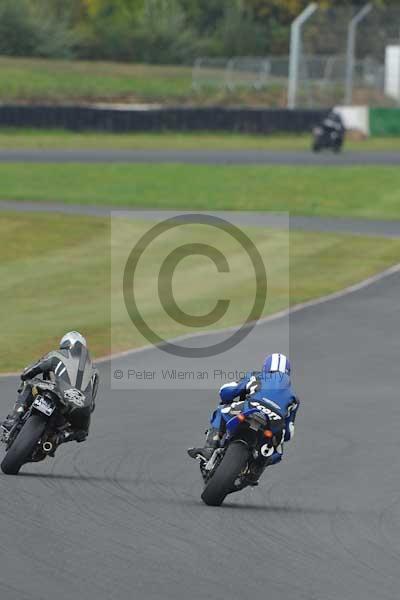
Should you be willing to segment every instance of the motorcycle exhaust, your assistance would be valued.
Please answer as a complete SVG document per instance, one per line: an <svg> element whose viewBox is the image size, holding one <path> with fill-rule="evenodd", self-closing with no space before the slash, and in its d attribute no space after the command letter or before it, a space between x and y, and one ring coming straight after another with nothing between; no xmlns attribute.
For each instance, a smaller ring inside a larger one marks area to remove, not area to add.
<svg viewBox="0 0 400 600"><path fill-rule="evenodd" d="M53 449L53 444L50 442L45 442L42 447L44 452L46 453L50 453Z"/></svg>

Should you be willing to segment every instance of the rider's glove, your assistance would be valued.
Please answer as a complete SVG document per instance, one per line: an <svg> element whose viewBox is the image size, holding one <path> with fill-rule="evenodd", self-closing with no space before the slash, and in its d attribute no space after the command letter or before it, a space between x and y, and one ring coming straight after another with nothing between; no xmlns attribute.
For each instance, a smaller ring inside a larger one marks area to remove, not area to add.
<svg viewBox="0 0 400 600"><path fill-rule="evenodd" d="M249 381L246 385L246 391L248 395L254 394L259 388L260 385L259 382L255 376L252 376Z"/></svg>

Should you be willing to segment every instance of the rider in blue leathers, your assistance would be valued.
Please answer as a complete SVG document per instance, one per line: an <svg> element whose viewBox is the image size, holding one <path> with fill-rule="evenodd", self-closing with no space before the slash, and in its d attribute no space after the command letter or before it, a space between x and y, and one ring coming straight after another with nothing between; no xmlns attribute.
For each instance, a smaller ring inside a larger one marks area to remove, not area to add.
<svg viewBox="0 0 400 600"><path fill-rule="evenodd" d="M272 455L266 461L263 467L280 462L283 452L283 444L293 438L295 420L299 404L299 400L292 389L290 376L291 372L290 362L284 354L275 353L266 357L262 370L249 373L238 382L231 382L223 385L220 389L220 403L210 419L211 426L207 432L206 445L202 448L192 448L188 450L190 457L207 462L211 457L215 449L219 447L220 441L225 431L225 422L222 416L222 412L226 406L249 397L253 400L261 400L275 412L284 418L284 428Z"/></svg>

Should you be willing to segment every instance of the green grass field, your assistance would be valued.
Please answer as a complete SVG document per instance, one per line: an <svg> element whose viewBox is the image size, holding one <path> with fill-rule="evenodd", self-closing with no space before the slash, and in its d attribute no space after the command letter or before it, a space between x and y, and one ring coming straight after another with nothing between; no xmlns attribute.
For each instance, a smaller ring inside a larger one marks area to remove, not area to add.
<svg viewBox="0 0 400 600"><path fill-rule="evenodd" d="M0 165L0 199L106 205L117 207L210 210L226 209L230 210L289 211L295 215L308 215L350 217L361 217L373 219L400 219L400 170L396 167L343 167L237 166L218 166L163 164L31 164L12 163Z"/></svg>
<svg viewBox="0 0 400 600"><path fill-rule="evenodd" d="M187 96L191 88L191 68L138 65L118 63L37 59L28 59L0 57L0 97L1 101L21 100L30 102L47 101L64 103L70 101L156 101L162 98L174 100Z"/></svg>
<svg viewBox="0 0 400 600"><path fill-rule="evenodd" d="M123 310L118 274L127 248L127 239L131 245L150 225L146 223L123 222L113 243L113 271L116 275L110 283L109 219L57 215L0 213L0 281L1 313L0 372L22 369L24 365L53 346L64 331L70 329L83 329L97 357L110 351L110 316L111 298L113 307L113 351L143 345L143 340L132 331ZM290 304L294 304L335 291L396 263L400 254L400 240L343 235L290 232ZM178 266L174 287L178 304L189 312L201 314L209 311L223 290L226 296L232 295L232 309L220 325L232 324L243 317L241 310L246 307L253 282L248 280L245 259L232 242L221 238L220 242L234 273L243 273L243 285L238 287L236 278L224 273L216 288L215 267L203 258L187 258ZM160 310L154 290L154 274L144 265L138 297L145 314L165 337L182 333L180 326L166 320ZM285 233L254 228L247 231L264 257L285 256L288 241ZM288 305L286 270L274 262L274 267L269 269L269 297L265 315ZM164 255L168 248L182 241L179 232L172 234L149 254L148 263L154 263L156 258ZM202 232L201 241L215 245L215 232ZM203 275L199 284L199 271Z"/></svg>
<svg viewBox="0 0 400 600"><path fill-rule="evenodd" d="M256 150L310 150L310 135L306 134L298 135L254 135L207 132L185 133L131 133L119 134L88 132L79 133L63 130L43 130L2 128L0 132L0 149L7 149L146 149L172 149L183 150L187 149ZM346 141L345 149L361 151L400 150L400 138L392 137L374 137L359 141L351 140Z"/></svg>
<svg viewBox="0 0 400 600"><path fill-rule="evenodd" d="M235 106L241 105L266 107L287 107L287 85L284 77L275 77L260 89L240 84L233 90L228 90L219 85L225 76L225 68L209 68L203 72L203 86L199 89L192 89L192 66L166 66L125 63L75 60L74 61L36 58L17 58L1 56L0 61L0 101L67 103L72 102L118 102L139 103L146 102L173 105L178 103L183 104ZM375 106L394 105L387 97L375 90L360 87L354 89L354 101L359 104L371 104ZM344 91L340 86L331 91L331 103L336 96L338 104L342 101ZM306 106L309 99L307 89L299 94ZM321 89L321 103L327 102Z"/></svg>
<svg viewBox="0 0 400 600"><path fill-rule="evenodd" d="M286 106L285 84L274 85L262 90L243 89L232 92L221 89L217 86L209 86L198 91L192 89L192 66L165 66L93 61L77 61L0 57L0 101L7 102L11 101L64 103L73 102L99 102L160 103L173 105L177 103L184 104L241 104L265 106ZM224 76L224 69L213 73L216 81Z"/></svg>

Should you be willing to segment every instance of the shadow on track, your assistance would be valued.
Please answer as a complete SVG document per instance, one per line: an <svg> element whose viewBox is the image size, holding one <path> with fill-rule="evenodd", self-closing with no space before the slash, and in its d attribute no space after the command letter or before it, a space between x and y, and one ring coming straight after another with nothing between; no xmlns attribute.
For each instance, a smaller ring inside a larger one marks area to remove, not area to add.
<svg viewBox="0 0 400 600"><path fill-rule="evenodd" d="M328 508L299 507L280 505L275 505L267 504L263 505L255 504L239 504L227 503L225 502L222 507L226 509L235 509L261 511L285 514L322 515L345 515L354 514L354 511L337 508L328 509Z"/></svg>
<svg viewBox="0 0 400 600"><path fill-rule="evenodd" d="M91 475L87 476L83 475L67 474L45 473L38 473L27 472L18 474L18 478L31 478L40 480L41 479L57 480L89 482L107 482L112 483L109 477L103 476L99 476ZM134 483L134 480L130 479L123 479L125 480L118 479L118 481L122 481L125 483Z"/></svg>

